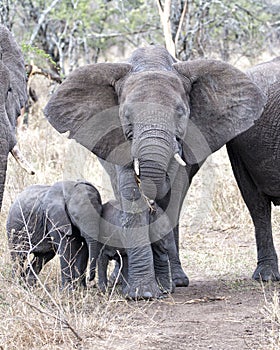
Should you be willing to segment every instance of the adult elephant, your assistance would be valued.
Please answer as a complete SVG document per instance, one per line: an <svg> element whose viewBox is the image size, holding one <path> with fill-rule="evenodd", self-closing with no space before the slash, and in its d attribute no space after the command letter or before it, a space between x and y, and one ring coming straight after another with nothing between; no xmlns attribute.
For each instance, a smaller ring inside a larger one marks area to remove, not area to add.
<svg viewBox="0 0 280 350"><path fill-rule="evenodd" d="M98 156L109 175L116 196L121 203L124 214L122 218L123 236L122 240L128 254L129 288L124 292L131 298L145 297L143 298L157 297L160 292L155 280L152 251L149 238L149 223L141 213L149 204L149 200L155 200L166 212L176 231L175 237L178 241L178 225L181 206L192 178L208 155L215 151L237 135L251 127L261 114L265 99L256 85L242 72L228 64L213 60L199 60L187 62L178 62L162 47L156 45L137 49L125 63L102 63L89 65L78 69L68 77L51 98L45 109L46 116L52 125L61 133L70 132L69 137L75 139ZM180 265L178 254L170 258L174 282L178 285L188 285L188 280Z"/></svg>
<svg viewBox="0 0 280 350"><path fill-rule="evenodd" d="M0 85L0 120L1 124L0 141L0 210L2 204L7 166L7 161L9 152L12 152L13 156L31 173L33 173L26 161L20 153L16 145L17 141L15 135L17 118L20 116L21 109L25 104L27 100L26 79L26 72L22 53L12 35L6 27L0 24L0 74L1 78Z"/></svg>
<svg viewBox="0 0 280 350"><path fill-rule="evenodd" d="M15 269L19 266L21 276L25 278L29 286L34 284L43 266L58 253L60 257L62 288L77 281L82 285L86 285L85 275L89 258L90 260L90 273L94 277L97 257L99 253L98 239L99 233L99 224L102 208L100 194L93 185L86 181L79 181L64 181L58 182L51 186L47 185L33 185L28 187L22 192L18 196L10 209L7 221L7 231L12 260L15 265ZM25 262L30 254L34 254L30 265L25 269Z"/></svg>
<svg viewBox="0 0 280 350"><path fill-rule="evenodd" d="M250 213L254 224L257 247L257 267L253 275L254 279L263 281L274 280L280 280L280 275L278 269L278 260L273 241L272 233L271 214L271 202L275 205L280 205L280 179L279 175L280 171L280 99L280 57L270 61L256 66L248 70L248 75L264 92L267 98L267 102L263 113L260 119L256 121L255 125L245 132L235 138L227 144L227 148L234 174L240 189L241 193Z"/></svg>

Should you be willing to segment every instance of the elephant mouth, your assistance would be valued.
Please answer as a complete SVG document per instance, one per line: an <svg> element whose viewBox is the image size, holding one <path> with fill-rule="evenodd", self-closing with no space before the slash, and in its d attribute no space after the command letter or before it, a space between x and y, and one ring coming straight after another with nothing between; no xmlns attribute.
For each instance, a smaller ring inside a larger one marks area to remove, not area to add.
<svg viewBox="0 0 280 350"><path fill-rule="evenodd" d="M141 163L138 159L139 163L139 168L137 163L136 165L135 174L137 184L143 197L151 203L162 199L168 194L171 189L171 180L169 174L169 170L166 171L160 167L160 165L153 162L145 162L145 166L141 166ZM135 161L134 164L135 167Z"/></svg>

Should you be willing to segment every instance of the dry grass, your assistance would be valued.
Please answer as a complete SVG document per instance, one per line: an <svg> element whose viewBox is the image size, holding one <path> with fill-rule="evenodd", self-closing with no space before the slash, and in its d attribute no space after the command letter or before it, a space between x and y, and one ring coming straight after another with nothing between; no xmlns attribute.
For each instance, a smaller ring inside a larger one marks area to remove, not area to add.
<svg viewBox="0 0 280 350"><path fill-rule="evenodd" d="M0 231L0 326L0 349L98 349L102 347L106 349L139 348L141 343L151 335L150 326L156 324L156 317L147 316L146 310L151 307L152 302L127 303L116 291L109 298L98 294L95 288L91 288L86 291L76 291L71 294L64 294L59 291L59 265L56 258L44 268L40 277L42 285L32 290L21 284L17 279L12 277L5 230L5 222L9 207L17 194L30 184L40 183L50 184L63 179L75 179L84 177L95 184L100 191L104 200L111 197L107 177L95 158L82 148L57 133L43 118L41 110L37 107L33 110L30 120L30 127L19 135L20 146L37 172L33 177L26 174L10 158ZM254 271L256 256L253 229L249 215L240 196L227 159L226 151L223 149L208 160L194 181L184 206L181 228L181 254L184 265L191 279L206 279L221 278L233 282ZM279 344L280 313L278 296L265 304L264 312L268 322L265 331L272 344ZM44 105L49 91L48 80L39 81L41 94L39 98L40 106ZM275 230L279 225L279 211L276 211L273 220ZM145 320L139 325L140 318ZM278 348L271 345L271 350ZM135 334L135 324L138 328Z"/></svg>

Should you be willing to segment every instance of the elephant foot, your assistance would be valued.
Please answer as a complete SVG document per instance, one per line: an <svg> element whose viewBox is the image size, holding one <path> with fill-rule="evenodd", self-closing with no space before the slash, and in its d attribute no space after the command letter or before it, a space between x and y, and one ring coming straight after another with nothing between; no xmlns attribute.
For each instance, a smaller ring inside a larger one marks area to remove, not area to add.
<svg viewBox="0 0 280 350"><path fill-rule="evenodd" d="M168 277L170 276L157 276L156 278L158 285L163 294L167 294L174 293L175 289L175 283Z"/></svg>
<svg viewBox="0 0 280 350"><path fill-rule="evenodd" d="M106 294L106 293L108 289L107 283L99 280L98 283L98 289L100 293L105 294Z"/></svg>
<svg viewBox="0 0 280 350"><path fill-rule="evenodd" d="M176 287L187 287L189 284L189 280L187 276L181 267L182 266L179 266L175 268L172 268L172 279Z"/></svg>
<svg viewBox="0 0 280 350"><path fill-rule="evenodd" d="M280 276L277 262L273 261L267 261L259 263L252 277L254 279L261 282L275 281L279 281L280 280Z"/></svg>
<svg viewBox="0 0 280 350"><path fill-rule="evenodd" d="M163 297L163 293L162 292L159 288L156 282L155 281L151 283L147 283L146 285L140 284L142 285L132 285L126 286L123 290L123 294L127 299L132 300L148 300L157 299Z"/></svg>

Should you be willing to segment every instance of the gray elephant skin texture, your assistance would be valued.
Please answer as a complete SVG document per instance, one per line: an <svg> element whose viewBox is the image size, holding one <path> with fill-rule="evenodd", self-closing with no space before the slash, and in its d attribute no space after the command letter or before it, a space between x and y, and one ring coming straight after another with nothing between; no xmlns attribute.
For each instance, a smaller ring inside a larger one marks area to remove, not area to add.
<svg viewBox="0 0 280 350"><path fill-rule="evenodd" d="M34 285L43 266L57 254L60 258L62 288L79 285L86 286L86 271L89 260L91 272L95 271L98 249L97 241L99 234L99 224L102 208L100 194L93 185L85 181L63 181L55 183L53 186L41 185L28 186L24 191L19 194L10 209L7 221L7 231L10 251L15 273L18 272L26 281L30 285ZM33 253L33 260L29 259Z"/></svg>
<svg viewBox="0 0 280 350"><path fill-rule="evenodd" d="M252 278L257 280L268 281L280 280L278 265L278 260L273 241L271 217L271 204L280 205L280 150L279 146L280 136L280 57L265 63L253 67L247 71L248 76L264 91L267 101L263 114L249 130L238 136L227 144L227 148L234 174L244 200L248 208L254 224L257 247L257 256L258 264Z"/></svg>
<svg viewBox="0 0 280 350"><path fill-rule="evenodd" d="M115 275L111 283L118 283L117 278L117 274L120 277L123 289L123 295L127 294L126 289L128 286L128 264L126 250L122 245L122 231L121 220L123 213L118 202L112 200L102 205L102 217L100 223L100 237L99 235L100 252L98 258L98 283L99 289L104 293L108 287L108 264L110 260L116 260L122 269L115 271ZM175 287L172 279L169 259L169 255L173 256L176 251L176 247L173 232L171 228L170 222L167 216L160 207L154 205L153 209L148 209L141 215L149 215L150 237L153 253L155 274L156 280L163 293L169 293L173 292ZM162 234L169 230L169 234ZM153 224L157 221L156 225Z"/></svg>
<svg viewBox="0 0 280 350"><path fill-rule="evenodd" d="M183 201L193 177L209 154L217 150L236 136L249 129L262 114L266 99L261 91L246 74L226 63L214 60L199 60L184 62L176 61L162 46L149 46L135 50L126 63L102 63L87 65L76 70L67 78L52 96L45 109L45 115L52 125L61 133L69 132L69 137L73 138L98 156L109 175L116 199L120 202L122 211L122 243L126 249L128 260L128 285L127 294L129 298L148 298L161 296L161 292L156 281L149 230L149 217L140 214L147 209L149 200L154 200L168 216L174 230L177 252L170 259L173 280L176 285L188 285L188 279L181 267L178 251L178 232L179 216Z"/></svg>
<svg viewBox="0 0 280 350"><path fill-rule="evenodd" d="M1 78L0 87L0 119L1 123L0 144L0 155L1 159L0 164L0 209L1 209L3 197L7 166L8 153L12 151L17 142L15 136L17 119L20 114L22 106L23 108L27 100L26 74L23 56L13 36L5 26L0 25L0 74Z"/></svg>

